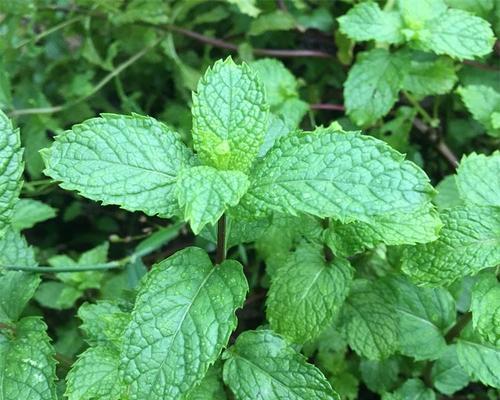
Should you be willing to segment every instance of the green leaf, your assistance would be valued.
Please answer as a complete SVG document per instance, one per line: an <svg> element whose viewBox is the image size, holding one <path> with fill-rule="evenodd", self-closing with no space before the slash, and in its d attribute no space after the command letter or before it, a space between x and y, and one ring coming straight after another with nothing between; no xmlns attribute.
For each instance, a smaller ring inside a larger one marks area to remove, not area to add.
<svg viewBox="0 0 500 400"><path fill-rule="evenodd" d="M232 4L236 5L243 14L246 14L252 17L256 17L260 12L260 9L255 6L256 0L225 0L228 2Z"/></svg>
<svg viewBox="0 0 500 400"><path fill-rule="evenodd" d="M35 292L40 282L40 275L18 271L2 271L1 266L36 266L33 250L28 245L23 237L12 229L8 229L0 240L0 321L5 323L16 321Z"/></svg>
<svg viewBox="0 0 500 400"><path fill-rule="evenodd" d="M0 400L22 399L37 400L56 400L56 390L54 382L56 378L55 369L56 364L53 358L55 353L50 343L50 339L46 333L46 324L37 317L28 317L19 321L15 326L15 333L11 338L3 333L6 331L0 331Z"/></svg>
<svg viewBox="0 0 500 400"><path fill-rule="evenodd" d="M384 281L370 281L362 279L356 279L353 284L351 290L342 310L342 324L347 336L349 345L361 356L373 360L381 360L393 354L399 348L399 333L398 318L395 306L396 298L391 289Z"/></svg>
<svg viewBox="0 0 500 400"><path fill-rule="evenodd" d="M456 208L443 210L441 216L444 225L441 231L440 237L437 241L406 248L403 253L402 266L403 272L409 276L417 283L432 286L448 285L456 280L468 275L474 275L482 269L496 266L500 261L500 214L495 207L477 207L472 209L465 207Z"/></svg>
<svg viewBox="0 0 500 400"><path fill-rule="evenodd" d="M194 233L198 234L206 224L214 225L222 215L229 207L236 206L241 198L247 190L249 185L248 177L242 172L238 171L220 171L214 168L206 166L199 166L183 170L179 175L177 187L177 193L179 204L184 213L184 219L190 222L191 227Z"/></svg>
<svg viewBox="0 0 500 400"><path fill-rule="evenodd" d="M474 329L484 341L488 342L500 348L500 285L495 275L494 271L485 271L479 275L472 291L472 303L471 301L472 320Z"/></svg>
<svg viewBox="0 0 500 400"><path fill-rule="evenodd" d="M345 105L347 113L356 124L361 125L366 125L371 124L381 117L387 114L396 102L404 74L404 65L401 59L398 55L392 54L387 50L378 48L360 54L355 64L349 71L348 77L344 84L344 93Z"/></svg>
<svg viewBox="0 0 500 400"><path fill-rule="evenodd" d="M262 143L267 127L268 106L265 100L265 94L262 84L247 64L237 65L228 57L225 61L218 61L206 73L199 83L197 93L193 93L193 140L195 149L203 162L218 169L227 169L248 170L255 158Z"/></svg>
<svg viewBox="0 0 500 400"><path fill-rule="evenodd" d="M457 170L456 182L461 198L467 203L471 205L486 206L500 206L500 150L489 156L473 153L463 158Z"/></svg>
<svg viewBox="0 0 500 400"><path fill-rule="evenodd" d="M336 255L345 256L350 256L361 252L368 248L373 248L378 244L383 242L388 245L396 245L422 243L429 242L438 239L438 234L442 225L438 214L430 204L412 213L399 213L385 214L374 217L372 223L366 223L355 221L347 224L343 224L337 221L331 221L329 229L325 232L325 239Z"/></svg>
<svg viewBox="0 0 500 400"><path fill-rule="evenodd" d="M350 38L357 41L375 40L375 41L395 44L403 41L403 35L401 34L402 22L399 12L390 11L382 11L377 3L370 1L355 5L348 13L338 19L340 30Z"/></svg>
<svg viewBox="0 0 500 400"><path fill-rule="evenodd" d="M455 301L449 292L443 288L419 288L403 278L393 279L393 286L397 296L396 310L399 316L400 342L399 350L402 354L412 357L416 360L432 360L437 358L446 350L446 342L443 334L454 324L456 317Z"/></svg>
<svg viewBox="0 0 500 400"><path fill-rule="evenodd" d="M149 399L179 398L202 380L210 365L214 363L229 339L230 334L236 326L235 310L242 306L248 287L241 265L233 260L226 261L214 268L208 256L202 249L191 247L178 252L171 257L156 265L146 278L139 290L131 321L124 334L124 344L122 352L122 367L125 372L125 381L129 386L130 400Z"/></svg>
<svg viewBox="0 0 500 400"><path fill-rule="evenodd" d="M451 59L443 57L438 58L433 60L423 59L413 56L409 62L408 68L402 81L401 89L411 92L418 96L423 96L445 94L451 91L457 80L454 63Z"/></svg>
<svg viewBox="0 0 500 400"><path fill-rule="evenodd" d="M427 387L421 380L417 379L409 379L399 388L391 394L385 394L382 396L382 400L435 400L436 396L433 390Z"/></svg>
<svg viewBox="0 0 500 400"><path fill-rule="evenodd" d="M67 384L65 395L71 400L92 400L96 399L117 400L123 399L124 390L123 377L119 369L120 361L120 354L118 350L103 346L98 346L87 349L84 353L80 355L77 361L72 367L66 378Z"/></svg>
<svg viewBox="0 0 500 400"><path fill-rule="evenodd" d="M11 222L14 229L19 230L27 229L32 227L36 224L55 217L57 210L50 206L39 201L31 199L21 199L15 204Z"/></svg>
<svg viewBox="0 0 500 400"><path fill-rule="evenodd" d="M261 14L255 19L251 21L250 27L248 31L248 35L253 36L257 36L267 32L274 31L286 31L294 29L297 25L295 20L293 16L288 12L280 10L276 10L266 14Z"/></svg>
<svg viewBox="0 0 500 400"><path fill-rule="evenodd" d="M364 382L371 391L378 393L382 393L394 389L399 381L399 366L397 360L392 358L379 361L362 359L360 365L360 371Z"/></svg>
<svg viewBox="0 0 500 400"><path fill-rule="evenodd" d="M299 133L282 138L253 170L250 187L240 204L254 215L273 211L294 215L306 213L321 217L334 217L342 221L358 220L370 223L390 213L410 213L426 205L430 200L430 195L433 191L424 172L414 164L404 160L403 156L379 140L353 132L345 133L336 131L335 128L322 128L310 133Z"/></svg>
<svg viewBox="0 0 500 400"><path fill-rule="evenodd" d="M19 130L14 129L11 122L4 113L0 109L0 237L2 236L10 221L16 201L17 201L22 185L22 177L24 166L22 159L23 152L21 148Z"/></svg>
<svg viewBox="0 0 500 400"><path fill-rule="evenodd" d="M267 316L272 329L294 342L303 343L313 340L332 323L348 293L353 274L353 270L347 260L340 258L336 258L331 262L325 261L322 246L303 242L276 273L272 278L267 300Z"/></svg>
<svg viewBox="0 0 500 400"><path fill-rule="evenodd" d="M451 395L468 385L469 381L469 377L463 368L460 366L457 355L457 345L449 345L445 351L433 364L431 372L431 377L434 387L442 393L447 395Z"/></svg>
<svg viewBox="0 0 500 400"><path fill-rule="evenodd" d="M456 181L456 175L449 175L444 178L436 187L437 193L433 200L437 207L440 211L449 208L459 207L464 205L463 201L460 197Z"/></svg>
<svg viewBox="0 0 500 400"><path fill-rule="evenodd" d="M72 286L69 286L64 283L55 281L49 281L47 282L42 282L39 286L34 297L36 301L44 307L59 310L64 310L72 308L77 300L79 299L83 292Z"/></svg>
<svg viewBox="0 0 500 400"><path fill-rule="evenodd" d="M417 29L421 28L424 23L429 20L434 18L438 15L442 14L446 11L447 7L443 0L398 0L398 5L406 26L410 28Z"/></svg>
<svg viewBox="0 0 500 400"><path fill-rule="evenodd" d="M52 146L48 149L44 149L42 154L46 165L45 174L60 182L64 189L78 191L82 196L108 204L116 204L130 211L140 210L149 215L173 216L179 209L175 192L175 185L179 171L184 167L192 164L190 152L181 141L179 135L172 131L165 125L152 118L135 115L129 116L110 114L102 114L100 118L90 119L57 136Z"/></svg>
<svg viewBox="0 0 500 400"><path fill-rule="evenodd" d="M223 383L222 378L222 366L220 362L218 362L210 367L207 373L199 385L198 385L187 395L187 400L227 400Z"/></svg>
<svg viewBox="0 0 500 400"><path fill-rule="evenodd" d="M488 134L495 137L500 137L500 127L496 121L500 112L500 92L489 86L481 85L468 85L457 89L465 105L475 119L481 123L486 129Z"/></svg>
<svg viewBox="0 0 500 400"><path fill-rule="evenodd" d="M223 379L238 400L278 400L282 399L293 400L313 399L322 400L340 399L320 371L312 365L307 363L304 357L282 338L269 330L261 330L257 331L246 331L239 336L235 344L226 351L223 356L225 360L223 371Z"/></svg>
<svg viewBox="0 0 500 400"><path fill-rule="evenodd" d="M500 369L500 349L487 343L483 343L475 336L466 331L457 342L457 353L459 362L463 369L468 373L471 378L481 381L483 384L497 388L500 388L500 376L498 372Z"/></svg>
<svg viewBox="0 0 500 400"><path fill-rule="evenodd" d="M448 9L447 11L426 22L425 28L418 31L417 36L417 41L420 46L437 54L445 54L457 59L472 59L483 56L490 53L495 41L495 37L489 23L485 20L462 10Z"/></svg>

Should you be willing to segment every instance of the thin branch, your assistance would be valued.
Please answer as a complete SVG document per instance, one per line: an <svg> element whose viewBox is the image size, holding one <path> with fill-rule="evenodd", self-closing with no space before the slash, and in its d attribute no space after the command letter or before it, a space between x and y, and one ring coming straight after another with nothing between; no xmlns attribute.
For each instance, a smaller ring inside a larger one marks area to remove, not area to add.
<svg viewBox="0 0 500 400"><path fill-rule="evenodd" d="M41 266L22 266L4 265L0 265L0 269L4 269L8 270L19 271L33 272L42 273L59 273L74 272L108 270L121 267L126 263L123 261L114 261L108 263L89 265L80 265L59 267ZM127 262L129 261L127 258Z"/></svg>
<svg viewBox="0 0 500 400"><path fill-rule="evenodd" d="M226 256L226 216L222 215L218 221L217 238L216 260L216 264L221 264L225 260Z"/></svg>
<svg viewBox="0 0 500 400"><path fill-rule="evenodd" d="M313 110L326 110L341 111L345 111L345 106L340 104L316 103L318 104L311 104L310 107Z"/></svg>
<svg viewBox="0 0 500 400"><path fill-rule="evenodd" d="M459 336L462 331L470 321L472 318L472 313L470 312L466 312L460 317L450 330L446 333L445 338L447 344L450 344L453 340L454 339Z"/></svg>

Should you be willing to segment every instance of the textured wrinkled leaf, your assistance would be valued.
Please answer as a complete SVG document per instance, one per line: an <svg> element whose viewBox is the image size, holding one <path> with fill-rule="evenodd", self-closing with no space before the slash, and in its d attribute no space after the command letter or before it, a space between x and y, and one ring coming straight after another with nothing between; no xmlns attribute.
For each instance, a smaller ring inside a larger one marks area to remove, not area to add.
<svg viewBox="0 0 500 400"><path fill-rule="evenodd" d="M206 73L198 85L197 92L193 96L193 138L194 146L201 160L208 165L224 170L229 169L248 170L257 155L267 128L268 106L265 100L265 93L261 82L247 64L237 65L229 58L224 61L218 61Z"/></svg>
<svg viewBox="0 0 500 400"><path fill-rule="evenodd" d="M348 77L344 84L344 95L346 111L353 121L359 125L371 124L381 117L387 114L397 100L403 76L404 68L404 64L401 59L397 55L389 53L387 49L376 49L360 54L355 64L349 71Z"/></svg>
<svg viewBox="0 0 500 400"><path fill-rule="evenodd" d="M45 174L61 182L61 187L68 190L77 190L82 196L108 204L115 204L131 211L139 210L151 215L171 216L178 211L178 203L175 194L175 184L179 170L191 164L192 155L182 142L179 136L165 125L150 117L135 115L130 116L109 114L102 114L100 118L90 119L57 136L52 146L48 149L44 149L42 154L46 165Z"/></svg>
<svg viewBox="0 0 500 400"><path fill-rule="evenodd" d="M185 220L189 221L194 234L198 234L206 224L214 225L226 210L232 206L236 206L248 188L249 184L248 178L243 172L237 171L220 171L214 168L206 166L199 166L181 171L178 179L177 190L177 194L180 207L183 209Z"/></svg>
<svg viewBox="0 0 500 400"><path fill-rule="evenodd" d="M382 395L382 400L435 400L436 398L435 392L430 388L429 388L419 379L409 379L399 388L394 392L390 394L389 393Z"/></svg>
<svg viewBox="0 0 500 400"><path fill-rule="evenodd" d="M359 355L372 360L379 360L388 357L398 349L399 343L399 334L398 317L395 306L396 297L389 286L383 281L370 281L362 279L354 280L351 290L342 310L342 317L343 327L348 339L348 343Z"/></svg>
<svg viewBox="0 0 500 400"><path fill-rule="evenodd" d="M457 353L459 362L462 367L469 375L472 379L481 381L483 384L497 388L500 388L500 376L498 372L500 369L500 348L481 342L478 337L466 331L457 342Z"/></svg>
<svg viewBox="0 0 500 400"><path fill-rule="evenodd" d="M467 204L482 206L496 206L500 207L500 151L496 151L490 156L473 153L463 158L461 161L457 171L456 182L461 197Z"/></svg>
<svg viewBox="0 0 500 400"><path fill-rule="evenodd" d="M282 138L254 168L250 188L239 204L252 211L252 214L269 212L271 210L287 214L307 213L321 217L334 217L344 221L355 219L370 223L385 214L397 212L411 212L427 204L433 191L424 172L414 164L404 160L404 157L381 141L358 133L344 133L336 131L332 128L323 128L311 133L299 133Z"/></svg>
<svg viewBox="0 0 500 400"><path fill-rule="evenodd" d="M46 333L46 324L37 317L27 317L15 324L15 333L12 337L0 330L0 400L24 399L35 400L56 400L55 378L55 361L52 357L56 354L50 343L50 339Z"/></svg>
<svg viewBox="0 0 500 400"><path fill-rule="evenodd" d="M350 256L363 251L368 248L373 248L378 244L382 242L388 245L396 245L422 243L430 242L437 239L439 231L442 225L438 214L430 204L412 213L396 213L373 217L373 221L369 224L355 221L347 224L343 224L337 221L331 221L330 226L325 235L325 239L336 255L343 256Z"/></svg>
<svg viewBox="0 0 500 400"><path fill-rule="evenodd" d="M451 395L468 385L469 381L469 377L465 370L460 366L457 355L457 345L449 345L445 351L433 364L431 372L431 377L434 387L442 393L447 395Z"/></svg>
<svg viewBox="0 0 500 400"><path fill-rule="evenodd" d="M338 19L340 30L350 38L357 41L375 40L380 42L395 43L399 43L403 41L403 36L401 33L402 21L399 13L394 11L382 11L377 3L369 1L357 5L350 9L348 13Z"/></svg>
<svg viewBox="0 0 500 400"><path fill-rule="evenodd" d="M484 341L488 342L500 348L500 284L492 271L485 271L479 275L477 280L472 289L472 303L471 301L472 320L474 329Z"/></svg>
<svg viewBox="0 0 500 400"><path fill-rule="evenodd" d="M22 176L24 165L22 159L22 153L19 131L18 129L14 129L11 122L4 113L0 109L0 237L2 236L10 221L22 184Z"/></svg>
<svg viewBox="0 0 500 400"><path fill-rule="evenodd" d="M140 287L131 321L124 334L124 343L122 353L122 365L131 400L148 399L180 398L202 380L210 365L214 363L229 339L230 334L236 326L235 310L242 306L248 287L241 265L233 260L226 261L214 268L208 256L202 249L191 247L177 253L155 266Z"/></svg>
<svg viewBox="0 0 500 400"><path fill-rule="evenodd" d="M15 204L11 222L14 229L19 230L27 229L32 227L36 224L55 217L57 211L52 207L39 201L31 199L21 199Z"/></svg>
<svg viewBox="0 0 500 400"><path fill-rule="evenodd" d="M400 345L399 349L402 354L412 357L417 360L436 359L446 350L446 344L444 333L454 324L456 315L455 301L449 292L443 288L419 288L403 278L393 280L393 286L397 295L396 311L399 317L399 323L400 335L399 339Z"/></svg>
<svg viewBox="0 0 500 400"><path fill-rule="evenodd" d="M411 92L419 96L423 96L445 94L451 91L457 79L453 62L449 58L441 57L434 60L420 60L416 58L412 58L409 62L408 68L402 81L401 89Z"/></svg>
<svg viewBox="0 0 500 400"><path fill-rule="evenodd" d="M500 109L500 92L491 87L484 85L468 85L457 89L466 107L470 111L474 118L482 124L490 135L496 137L500 137L500 125L496 122L499 117Z"/></svg>
<svg viewBox="0 0 500 400"><path fill-rule="evenodd" d="M84 353L80 355L77 361L72 367L66 378L67 384L65 395L71 400L92 400L96 399L117 400L121 400L125 388L123 382L123 378L119 369L120 361L120 354L118 350L103 346L98 346L87 349Z"/></svg>
<svg viewBox="0 0 500 400"><path fill-rule="evenodd" d="M17 232L9 228L0 240L0 322L7 322L16 321L19 317L36 290L40 282L40 277L36 274L17 271L2 271L1 266L26 266L28 267L37 265L32 248L28 246L24 238Z"/></svg>
<svg viewBox="0 0 500 400"><path fill-rule="evenodd" d="M443 210L441 216L444 225L437 241L406 248L403 253L402 266L403 272L409 276L417 283L432 286L448 285L460 278L477 273L482 269L496 266L500 261L500 214L495 207L477 207L473 209L464 207Z"/></svg>
<svg viewBox="0 0 500 400"><path fill-rule="evenodd" d="M438 54L446 54L454 58L461 59L472 59L483 56L491 52L495 39L493 32L488 22L465 11L453 9L448 9L447 11L433 19L426 22L425 28L418 31L417 41L421 46Z"/></svg>
<svg viewBox="0 0 500 400"><path fill-rule="evenodd" d="M303 343L313 340L332 323L348 293L353 274L353 270L347 260L340 258L336 258L331 262L325 261L322 246L304 242L290 256L285 265L278 269L272 278L267 300L267 316L272 329L294 342Z"/></svg>
<svg viewBox="0 0 500 400"><path fill-rule="evenodd" d="M293 400L313 399L322 400L339 399L326 379L318 369L312 365L307 363L304 357L282 338L269 330L262 330L258 331L246 331L239 336L235 344L226 351L223 356L225 360L223 371L224 382L230 387L237 400L278 400L282 399Z"/></svg>

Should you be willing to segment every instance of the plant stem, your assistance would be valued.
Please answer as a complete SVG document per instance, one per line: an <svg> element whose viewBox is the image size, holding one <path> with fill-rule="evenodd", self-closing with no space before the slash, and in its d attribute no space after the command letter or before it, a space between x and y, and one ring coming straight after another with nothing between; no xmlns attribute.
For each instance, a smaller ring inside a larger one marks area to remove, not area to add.
<svg viewBox="0 0 500 400"><path fill-rule="evenodd" d="M122 266L130 260L127 256L125 263L125 259L111 262L107 263L84 266L74 265L76 266L61 267L39 266L22 266L0 265L0 269L4 269L9 270L18 271L35 272L42 273L46 272L51 273L77 272L88 271L92 271L107 270L117 268Z"/></svg>
<svg viewBox="0 0 500 400"><path fill-rule="evenodd" d="M329 246L325 243L323 243L323 249L324 257L327 262L327 263L331 263L334 259L335 258L334 254ZM330 222L328 218L324 218L323 220L322 218L322 228L326 230L327 229L329 228Z"/></svg>
<svg viewBox="0 0 500 400"><path fill-rule="evenodd" d="M433 119L430 115L420 104L416 99L407 92L403 91L404 96L405 96L412 106L414 106L418 112L422 117L426 123L428 123L431 127L436 128L439 126L439 120L435 119Z"/></svg>
<svg viewBox="0 0 500 400"><path fill-rule="evenodd" d="M226 216L223 214L218 222L217 233L217 241L216 260L216 264L221 264L226 258Z"/></svg>
<svg viewBox="0 0 500 400"><path fill-rule="evenodd" d="M4 323L0 323L0 330L9 330L13 332L15 332L15 330L14 326L13 326L9 324Z"/></svg>
<svg viewBox="0 0 500 400"><path fill-rule="evenodd" d="M446 333L445 338L447 344L450 344L453 340L454 339L459 336L461 332L470 321L472 318L472 313L470 312L466 312L460 317L450 330Z"/></svg>
<svg viewBox="0 0 500 400"><path fill-rule="evenodd" d="M318 104L311 104L310 107L313 110L326 110L341 111L345 111L345 109L344 105L340 104L339 104L338 104L316 103Z"/></svg>
<svg viewBox="0 0 500 400"><path fill-rule="evenodd" d="M40 33L34 37L25 40L15 46L14 49L19 49L24 46L32 42L35 43L47 36L76 22L83 20L84 16L79 16L62 22Z"/></svg>

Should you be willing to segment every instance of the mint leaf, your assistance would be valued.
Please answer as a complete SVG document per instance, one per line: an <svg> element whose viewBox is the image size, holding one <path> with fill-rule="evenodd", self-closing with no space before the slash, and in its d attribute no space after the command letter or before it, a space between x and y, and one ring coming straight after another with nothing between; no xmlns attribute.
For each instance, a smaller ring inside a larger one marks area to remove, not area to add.
<svg viewBox="0 0 500 400"><path fill-rule="evenodd" d="M206 166L199 166L183 170L179 175L177 187L177 193L179 204L184 213L184 219L189 221L194 233L197 235L206 224L214 225L226 210L231 206L236 206L248 188L249 184L248 178L243 172L237 171L220 171L214 168Z"/></svg>
<svg viewBox="0 0 500 400"><path fill-rule="evenodd" d="M387 50L378 48L360 54L356 62L349 72L348 77L344 84L344 93L345 105L347 113L355 123L361 126L371 124L381 117L387 114L396 102L403 77L404 69L404 63L398 55L392 54Z"/></svg>
<svg viewBox="0 0 500 400"><path fill-rule="evenodd" d="M0 237L2 236L10 221L13 211L14 206L18 198L22 184L22 175L24 167L22 160L22 156L23 152L21 148L19 129L14 129L11 122L4 113L0 109Z"/></svg>
<svg viewBox="0 0 500 400"><path fill-rule="evenodd" d="M420 288L404 279L399 278L393 280L393 286L397 296L396 310L399 316L400 342L399 350L402 354L412 357L417 360L436 359L446 350L446 343L444 334L455 322L456 314L455 301L449 292L442 288Z"/></svg>
<svg viewBox="0 0 500 400"><path fill-rule="evenodd" d="M434 387L442 393L447 395L451 395L468 385L470 379L468 375L459 363L457 355L457 345L449 345L441 356L433 364L431 372L431 377Z"/></svg>
<svg viewBox="0 0 500 400"><path fill-rule="evenodd" d="M381 393L394 389L399 380L398 373L399 375L399 366L397 360L393 358L389 358L381 361L369 360L361 359L360 368L361 375L367 387L372 391L376 393Z"/></svg>
<svg viewBox="0 0 500 400"><path fill-rule="evenodd" d="M285 264L272 276L267 302L267 316L272 328L294 342L303 343L314 339L331 324L347 295L354 271L347 260L340 258L336 258L331 262L325 261L322 246L303 242L289 258Z"/></svg>
<svg viewBox="0 0 500 400"><path fill-rule="evenodd" d="M294 215L301 213L306 213L321 217L334 217L342 221L357 219L368 223L373 222L383 214L411 212L427 204L433 191L425 174L415 164L404 160L403 156L379 140L353 132L345 133L336 131L332 128L323 128L311 133L299 133L282 138L253 170L250 188L239 204L255 213L267 213L271 211Z"/></svg>
<svg viewBox="0 0 500 400"><path fill-rule="evenodd" d="M354 6L347 14L338 19L340 30L351 39L358 41L374 40L376 41L396 44L403 41L403 35L401 34L402 22L399 13L393 11L389 12L380 10L379 4L369 1Z"/></svg>
<svg viewBox="0 0 500 400"><path fill-rule="evenodd" d="M331 221L329 229L325 233L325 240L335 253L340 256L350 256L371 248L382 242L388 245L394 245L424 243L438 239L438 234L442 225L438 214L430 204L419 209L412 213L394 213L384 214L380 216L374 216L372 223L366 223L355 221L345 224L335 221Z"/></svg>
<svg viewBox="0 0 500 400"><path fill-rule="evenodd" d="M109 114L102 114L100 118L94 118L75 126L70 130L56 137L55 141L49 149L44 149L42 154L46 165L45 174L61 182L61 187L79 192L82 196L108 204L115 204L131 211L139 210L151 215L173 216L178 210L178 203L174 192L177 175L182 168L191 164L191 153L181 141L179 135L172 131L165 125L152 118L135 115L129 116Z"/></svg>
<svg viewBox="0 0 500 400"><path fill-rule="evenodd" d="M393 354L398 349L399 332L398 319L395 306L396 298L391 289L383 280L371 281L363 279L358 279L353 282L351 290L342 310L342 325L347 337L350 347L360 355L372 360L381 360Z"/></svg>
<svg viewBox="0 0 500 400"><path fill-rule="evenodd" d="M439 210L456 207L464 205L464 201L460 198L455 175L449 175L444 178L436 187L437 193L433 200Z"/></svg>
<svg viewBox="0 0 500 400"><path fill-rule="evenodd" d="M55 217L56 215L56 209L39 201L31 199L21 199L15 204L12 217L11 224L14 229L19 230L27 229L32 227L36 224Z"/></svg>
<svg viewBox="0 0 500 400"><path fill-rule="evenodd" d="M457 343L457 353L459 362L462 367L473 379L481 381L483 384L497 388L500 388L500 378L498 371L500 368L500 349L496 346L481 342L478 337L473 335L466 330Z"/></svg>
<svg viewBox="0 0 500 400"><path fill-rule="evenodd" d="M407 27L417 29L421 27L423 23L442 14L447 10L447 6L443 0L398 0L399 9L402 16Z"/></svg>
<svg viewBox="0 0 500 400"><path fill-rule="evenodd" d="M35 274L18 271L2 271L2 266L37 266L32 248L28 246L24 238L17 232L9 228L0 240L0 322L9 323L17 320L20 316L29 300L30 300L37 288L41 280L39 275Z"/></svg>
<svg viewBox="0 0 500 400"><path fill-rule="evenodd" d="M0 399L5 400L11 399L52 400L56 399L56 390L54 382L56 378L55 369L56 364L53 358L55 352L50 344L50 340L45 331L47 327L43 321L37 317L27 317L19 321L15 326L15 334L10 337L6 335L4 331L0 331Z"/></svg>
<svg viewBox="0 0 500 400"><path fill-rule="evenodd" d="M223 356L225 360L223 371L224 382L229 386L238 400L277 400L281 399L296 400L311 399L326 400L339 399L328 382L319 370L312 365L307 363L304 357L295 351L291 345L270 330L260 330L258 331L246 331L239 336L235 344L226 351Z"/></svg>
<svg viewBox="0 0 500 400"><path fill-rule="evenodd" d="M500 151L496 151L490 157L483 154L472 153L462 159L457 171L456 181L458 189L463 200L470 205L487 206L500 206Z"/></svg>
<svg viewBox="0 0 500 400"><path fill-rule="evenodd" d="M222 366L220 362L218 362L210 367L207 373L199 385L198 385L187 395L187 400L227 400L227 398L222 380Z"/></svg>
<svg viewBox="0 0 500 400"><path fill-rule="evenodd" d="M446 12L426 22L425 28L418 31L417 36L417 42L425 49L430 50L438 54L446 54L454 58L461 59L472 59L483 56L491 52L495 39L493 32L488 22L465 11L452 9L448 9Z"/></svg>
<svg viewBox="0 0 500 400"><path fill-rule="evenodd" d="M264 14L259 15L258 17L251 21L249 30L248 31L248 35L253 36L257 36L267 32L274 31L287 31L295 28L297 24L294 18L291 13L280 10L277 10Z"/></svg>
<svg viewBox="0 0 500 400"><path fill-rule="evenodd" d="M401 89L411 92L419 96L423 96L445 94L451 91L457 80L454 63L451 59L443 57L435 59L427 59L423 57L421 59L415 55L410 55L409 65L401 84Z"/></svg>
<svg viewBox="0 0 500 400"><path fill-rule="evenodd" d="M491 87L484 85L467 85L458 89L458 92L467 108L476 120L480 122L486 129L488 134L495 137L500 137L500 126L498 122L500 110L500 92Z"/></svg>
<svg viewBox="0 0 500 400"><path fill-rule="evenodd" d="M484 341L488 342L500 348L500 286L496 277L492 271L485 271L479 275L477 280L472 289L472 303L471 301L472 320L474 329Z"/></svg>
<svg viewBox="0 0 500 400"><path fill-rule="evenodd" d="M193 138L194 146L200 158L205 164L220 169L235 169L245 171L249 169L257 154L267 128L268 107L266 103L264 90L261 83L247 64L237 65L229 58L224 61L217 61L205 74L198 84L197 92L193 94Z"/></svg>
<svg viewBox="0 0 500 400"><path fill-rule="evenodd" d="M73 366L67 376L67 385L65 394L69 400L92 400L96 399L119 400L123 398L124 387L122 374L119 369L120 359L120 354L118 350L103 346L98 346L87 349L84 353L80 355L77 361Z"/></svg>
<svg viewBox="0 0 500 400"><path fill-rule="evenodd" d="M236 5L243 14L246 14L252 17L256 17L260 12L260 9L256 7L255 2L256 4L256 0L226 0L230 3Z"/></svg>
<svg viewBox="0 0 500 400"><path fill-rule="evenodd" d="M202 380L210 365L214 363L229 339L229 335L236 326L235 310L242 306L248 287L241 265L233 260L226 261L217 267L213 267L208 255L199 248L191 247L178 252L155 266L142 283L139 290L131 321L124 334L124 343L121 359L131 399L160 399L181 397Z"/></svg>
<svg viewBox="0 0 500 400"><path fill-rule="evenodd" d="M475 274L484 268L496 266L500 261L500 214L495 207L477 207L473 209L465 207L443 210L441 217L444 225L441 231L439 239L433 242L417 245L413 247L408 247L404 250L402 264L402 271L418 283L432 286L447 285L462 277Z"/></svg>
<svg viewBox="0 0 500 400"><path fill-rule="evenodd" d="M435 400L436 396L433 390L429 388L419 379L409 379L399 388L391 394L385 394L382 396L382 400Z"/></svg>

